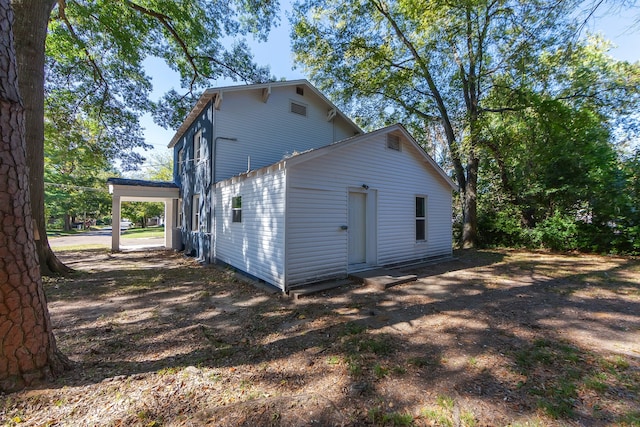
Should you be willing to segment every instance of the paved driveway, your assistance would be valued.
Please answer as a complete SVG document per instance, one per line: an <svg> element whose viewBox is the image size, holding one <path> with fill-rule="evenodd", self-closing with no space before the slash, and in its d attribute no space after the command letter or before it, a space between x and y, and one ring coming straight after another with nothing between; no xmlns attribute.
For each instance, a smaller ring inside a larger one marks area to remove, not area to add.
<svg viewBox="0 0 640 427"><path fill-rule="evenodd" d="M74 246L98 245L111 248L111 234L112 230L107 229L96 231L88 231L74 235L55 237L57 236L49 236L49 241L50 245L53 249ZM164 238L160 237L144 238L128 238L121 235L120 242L121 249L130 249L156 247L164 247Z"/></svg>

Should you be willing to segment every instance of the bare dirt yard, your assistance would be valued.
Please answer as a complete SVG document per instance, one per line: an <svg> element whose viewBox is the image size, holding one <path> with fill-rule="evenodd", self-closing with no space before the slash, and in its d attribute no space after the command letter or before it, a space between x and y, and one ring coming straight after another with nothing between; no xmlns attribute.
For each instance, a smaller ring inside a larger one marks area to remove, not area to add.
<svg viewBox="0 0 640 427"><path fill-rule="evenodd" d="M399 426L573 426L640 426L640 259L502 250L457 253L453 261L411 269L419 280L382 291L356 284L295 300L261 290L239 279L231 270L200 265L182 255L163 251L113 254L100 250L61 253L63 260L78 271L70 277L45 280L45 288L59 347L77 366L54 381L17 393L0 396L0 424L26 426L359 426L376 425Z"/></svg>

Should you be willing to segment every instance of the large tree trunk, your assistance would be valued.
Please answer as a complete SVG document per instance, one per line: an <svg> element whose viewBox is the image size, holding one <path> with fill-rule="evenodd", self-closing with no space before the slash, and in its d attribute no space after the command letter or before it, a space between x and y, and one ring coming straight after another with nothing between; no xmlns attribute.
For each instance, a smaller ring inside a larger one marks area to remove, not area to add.
<svg viewBox="0 0 640 427"><path fill-rule="evenodd" d="M35 243L42 273L46 275L65 273L71 270L59 261L51 249L47 238L44 203L44 87L45 43L49 18L56 0L11 0L15 15L14 33L19 79L19 88L25 109L26 131L25 136L30 189L30 195L35 231Z"/></svg>
<svg viewBox="0 0 640 427"><path fill-rule="evenodd" d="M50 377L67 366L68 360L58 353L52 331L35 250L28 182L24 136L25 130L25 112L19 96L15 55L13 47L12 26L13 17L8 0L0 0L0 229L0 391L5 392L20 389L39 379Z"/></svg>

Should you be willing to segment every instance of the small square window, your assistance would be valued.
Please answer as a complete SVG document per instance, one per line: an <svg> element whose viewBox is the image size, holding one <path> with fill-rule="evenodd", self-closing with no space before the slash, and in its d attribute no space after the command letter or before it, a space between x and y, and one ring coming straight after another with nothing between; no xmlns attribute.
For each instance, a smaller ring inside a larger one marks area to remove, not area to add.
<svg viewBox="0 0 640 427"><path fill-rule="evenodd" d="M296 94L299 95L304 96L304 88L301 86L297 86L296 89Z"/></svg>
<svg viewBox="0 0 640 427"><path fill-rule="evenodd" d="M401 151L400 137L397 135L387 134L387 148L397 151Z"/></svg>
<svg viewBox="0 0 640 427"><path fill-rule="evenodd" d="M242 198L241 196L237 196L232 198L232 222L237 223L243 222L242 221Z"/></svg>

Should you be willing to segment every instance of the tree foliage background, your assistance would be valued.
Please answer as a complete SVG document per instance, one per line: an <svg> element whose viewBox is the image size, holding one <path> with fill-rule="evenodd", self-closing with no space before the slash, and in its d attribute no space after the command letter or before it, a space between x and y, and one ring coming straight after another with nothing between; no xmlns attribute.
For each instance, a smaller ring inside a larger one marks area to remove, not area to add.
<svg viewBox="0 0 640 427"><path fill-rule="evenodd" d="M637 184L638 131L640 98L640 65L617 61L607 55L608 43L596 37L581 37L581 24L590 11L581 9L600 5L574 1L563 2L492 0L359 0L348 2L333 0L300 0L291 16L293 45L296 59L320 87L368 128L399 121L408 126L459 183L457 237L466 248L476 244L541 247L556 249L637 252L640 248Z"/></svg>
<svg viewBox="0 0 640 427"><path fill-rule="evenodd" d="M277 15L277 3L236 1L228 2L212 2L200 0L172 0L100 1L69 0L56 1L49 22L46 42L45 119L45 201L48 219L65 217L64 226L68 228L70 218L88 213L95 218L109 213L111 208L105 178L121 174L112 165L117 162L123 172L135 171L145 159L141 152L152 147L145 142L139 120L144 113L152 113L159 124L167 129L178 126L201 89L209 86L211 79L222 77L247 82L261 82L271 79L268 68L255 64L243 36L250 34L264 40ZM150 100L152 83L144 68L144 60L150 57L160 57L181 76L181 92L173 90L156 103ZM124 206L126 214L141 219L157 215L160 209L156 203Z"/></svg>

